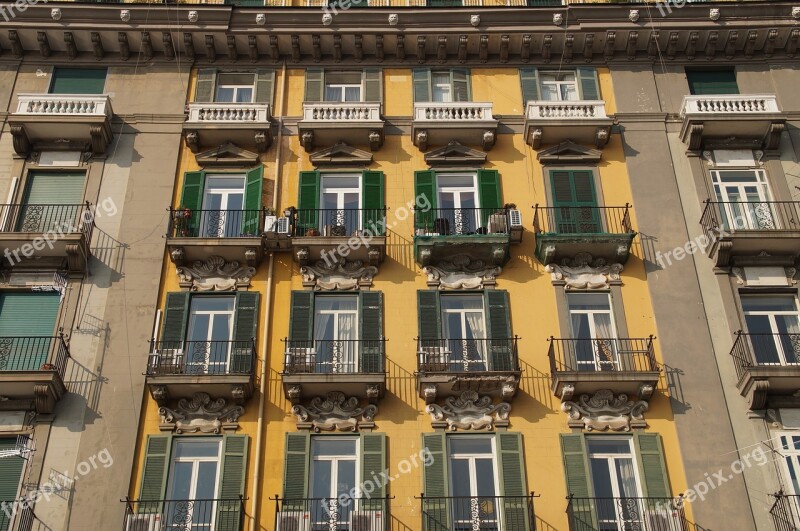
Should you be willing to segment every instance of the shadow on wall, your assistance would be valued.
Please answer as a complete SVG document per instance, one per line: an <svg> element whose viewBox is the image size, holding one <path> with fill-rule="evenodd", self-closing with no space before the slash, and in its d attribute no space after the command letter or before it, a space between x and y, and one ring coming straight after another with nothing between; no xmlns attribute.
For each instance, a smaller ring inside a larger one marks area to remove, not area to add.
<svg viewBox="0 0 800 531"><path fill-rule="evenodd" d="M131 246L115 239L107 233L96 227L94 231L93 245L91 249L90 271L92 272L92 280L94 285L100 287L108 287L113 283L120 280L123 276L123 269L126 250Z"/></svg>
<svg viewBox="0 0 800 531"><path fill-rule="evenodd" d="M538 516L535 516L535 527L536 531L559 531L558 528L551 525L547 522L542 519ZM565 504L566 507L566 501ZM535 505L534 508L535 511Z"/></svg>
<svg viewBox="0 0 800 531"><path fill-rule="evenodd" d="M68 392L83 399L86 407L92 414L84 413L83 424L90 424L96 419L103 416L99 410L100 396L103 385L108 383L108 378L103 376L103 366L108 348L110 327L97 317L86 315L80 321L80 326L73 331L73 337L77 334L84 334L97 337L100 343L97 347L100 351L96 367L96 372L80 363L73 358L67 368L65 375L65 382ZM84 330L83 325L88 323L88 327ZM83 344L91 344L91 341L87 341ZM79 431L83 429L82 425Z"/></svg>
<svg viewBox="0 0 800 531"><path fill-rule="evenodd" d="M662 365L664 377L666 381L666 387L669 394L673 415L684 414L692 407L690 403L685 402L684 394L681 382L681 377L685 372L681 369L666 365Z"/></svg>
<svg viewBox="0 0 800 531"><path fill-rule="evenodd" d="M551 387L552 377L548 374L540 371L525 361L520 360L520 365L522 369L522 374L520 380L520 391L529 395L544 408L538 417L532 416L533 408L525 408L524 410L526 419L532 421L536 418L540 419L543 418L550 412L558 409ZM544 353L545 351L545 346L541 346Z"/></svg>
<svg viewBox="0 0 800 531"><path fill-rule="evenodd" d="M411 405L416 405L419 399L417 393L415 374L412 372L415 368L410 371L402 367L387 356L386 362L387 378L387 392L394 394L401 402ZM415 345L409 345L407 350L413 353L416 349Z"/></svg>
<svg viewBox="0 0 800 531"><path fill-rule="evenodd" d="M656 246L658 241L657 237L649 235L639 232L637 237L638 243L635 239L633 246L640 246L641 253L640 254L644 263L646 273L649 273L663 269L663 266L657 261Z"/></svg>

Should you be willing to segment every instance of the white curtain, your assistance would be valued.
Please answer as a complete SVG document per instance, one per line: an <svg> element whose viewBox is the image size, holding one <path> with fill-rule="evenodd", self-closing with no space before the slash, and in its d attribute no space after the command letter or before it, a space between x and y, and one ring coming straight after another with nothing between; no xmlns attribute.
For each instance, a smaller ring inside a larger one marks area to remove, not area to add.
<svg viewBox="0 0 800 531"><path fill-rule="evenodd" d="M633 461L632 459L615 459L619 492L621 498L639 498L640 494L636 480ZM640 529L639 523L642 515L649 509L636 505L644 503L644 500L630 500L629 503L620 503L621 512L620 516L624 523L623 529Z"/></svg>
<svg viewBox="0 0 800 531"><path fill-rule="evenodd" d="M345 372L354 372L356 368L355 362L357 361L355 340L357 336L356 325L356 313L338 313L338 325L337 338L339 342L337 346L339 350L339 361L342 365L338 367L338 371Z"/></svg>
<svg viewBox="0 0 800 531"><path fill-rule="evenodd" d="M308 346L314 348L315 358L317 366L317 371L321 370L327 373L326 365L330 360L327 355L331 345L330 341L333 337L326 337L329 324L333 316L329 313L316 313L314 320L314 344ZM305 351L298 350L298 354Z"/></svg>
<svg viewBox="0 0 800 531"><path fill-rule="evenodd" d="M487 359L485 341L479 340L486 338L483 311L471 311L465 313L466 326L468 327L471 337L477 340L472 342L472 345L467 345L469 358L472 361L477 361L482 362L477 364L473 363L472 370L485 370L485 366L483 366ZM466 333L463 337L467 337Z"/></svg>

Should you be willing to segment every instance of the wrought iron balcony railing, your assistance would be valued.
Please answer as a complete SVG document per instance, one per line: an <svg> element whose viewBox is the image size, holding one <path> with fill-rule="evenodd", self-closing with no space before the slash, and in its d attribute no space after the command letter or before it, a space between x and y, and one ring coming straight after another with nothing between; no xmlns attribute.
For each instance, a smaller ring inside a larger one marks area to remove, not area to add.
<svg viewBox="0 0 800 531"><path fill-rule="evenodd" d="M0 500L0 530L7 531L31 531L34 519L33 504L33 500L25 499L18 499L14 500Z"/></svg>
<svg viewBox="0 0 800 531"><path fill-rule="evenodd" d="M414 210L416 234L420 236L480 235L510 234L510 222L507 209L498 208L430 208L425 210Z"/></svg>
<svg viewBox="0 0 800 531"><path fill-rule="evenodd" d="M748 231L800 231L800 202L774 201L742 202L722 202L706 200L704 209L700 222L707 235L713 240L726 233L732 233Z"/></svg>
<svg viewBox="0 0 800 531"><path fill-rule="evenodd" d="M281 498L276 496L270 499L275 501L276 522L273 528L285 531L340 531L383 530L388 529L389 513L389 498L374 497L367 498Z"/></svg>
<svg viewBox="0 0 800 531"><path fill-rule="evenodd" d="M244 514L244 499L240 497L223 499L188 499L179 500L175 499L153 500L123 500L126 506L122 530L126 531L142 529L147 530L156 529L160 531L211 531L219 529L242 530L242 518Z"/></svg>
<svg viewBox="0 0 800 531"><path fill-rule="evenodd" d="M18 337L0 337L0 372L33 371L55 371L63 378L67 362L70 355L69 349L63 335L58 336Z"/></svg>
<svg viewBox="0 0 800 531"><path fill-rule="evenodd" d="M598 338L564 339L549 338L549 348L548 355L550 362L551 373L562 372L618 372L622 371L635 372L653 372L659 370L655 357L653 344L654 336L646 338Z"/></svg>
<svg viewBox="0 0 800 531"><path fill-rule="evenodd" d="M785 494L782 492L774 493L775 501L770 511L776 531L795 531L800 529L800 495L795 495Z"/></svg>
<svg viewBox="0 0 800 531"><path fill-rule="evenodd" d="M375 340L285 340L285 360L284 371L289 374L341 374L382 373L385 369L385 339Z"/></svg>
<svg viewBox="0 0 800 531"><path fill-rule="evenodd" d="M538 234L542 233L555 234L629 234L634 232L631 225L630 204L622 207L600 207L578 206L556 207L543 207L536 204L534 215L534 231Z"/></svg>
<svg viewBox="0 0 800 531"><path fill-rule="evenodd" d="M685 531L687 527L683 500L679 498L632 497L628 498L581 498L569 496L568 501L567 512L571 531L622 530L635 529L643 531Z"/></svg>
<svg viewBox="0 0 800 531"><path fill-rule="evenodd" d="M255 339L243 341L151 341L151 350L148 358L147 375L152 376L181 375L227 375L232 374L253 375L256 358Z"/></svg>
<svg viewBox="0 0 800 531"><path fill-rule="evenodd" d="M535 531L534 494L524 496L476 496L430 497L423 494L420 498L423 531L469 531L473 530L490 531Z"/></svg>
<svg viewBox="0 0 800 531"><path fill-rule="evenodd" d="M172 238L246 238L259 237L262 233L266 213L266 209L250 210L201 210L177 209L169 208L170 213L167 232L167 237Z"/></svg>
<svg viewBox="0 0 800 531"><path fill-rule="evenodd" d="M384 236L386 228L386 208L379 209L301 209L295 211L294 230L294 235L300 237L320 236L325 237Z"/></svg>
<svg viewBox="0 0 800 531"><path fill-rule="evenodd" d="M91 204L87 202L82 204L12 204L2 205L2 215L0 215L0 225L2 232L25 233L42 233L51 232L65 234L83 233L90 239L94 225L94 215L91 209Z"/></svg>
<svg viewBox="0 0 800 531"><path fill-rule="evenodd" d="M737 376L741 379L747 370L755 366L782 366L795 367L800 375L800 334L783 333L769 334L751 334L737 331L735 341L730 353L734 360Z"/></svg>
<svg viewBox="0 0 800 531"><path fill-rule="evenodd" d="M519 371L517 343L518 337L512 338L482 339L418 339L418 369L420 373L448 373L471 372Z"/></svg>

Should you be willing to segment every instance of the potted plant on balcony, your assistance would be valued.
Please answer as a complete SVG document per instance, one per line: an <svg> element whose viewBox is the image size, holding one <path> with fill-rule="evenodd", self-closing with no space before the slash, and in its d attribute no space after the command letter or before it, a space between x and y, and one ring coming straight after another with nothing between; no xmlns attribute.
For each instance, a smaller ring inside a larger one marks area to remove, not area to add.
<svg viewBox="0 0 800 531"><path fill-rule="evenodd" d="M315 228L308 228L305 235L308 236L319 236L320 234L319 230Z"/></svg>
<svg viewBox="0 0 800 531"><path fill-rule="evenodd" d="M185 236L189 236L190 230L190 223L192 216L192 210L186 207L181 206L173 211L173 219L175 230L175 235Z"/></svg>
<svg viewBox="0 0 800 531"><path fill-rule="evenodd" d="M54 371L56 370L56 366L54 364L50 363L45 363L41 365L40 370L45 371Z"/></svg>

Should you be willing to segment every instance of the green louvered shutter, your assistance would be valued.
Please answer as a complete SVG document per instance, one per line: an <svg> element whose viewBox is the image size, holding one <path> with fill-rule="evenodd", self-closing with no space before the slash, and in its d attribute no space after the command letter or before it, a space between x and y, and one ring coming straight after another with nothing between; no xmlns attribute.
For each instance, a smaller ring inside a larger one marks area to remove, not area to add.
<svg viewBox="0 0 800 531"><path fill-rule="evenodd" d="M530 101L536 101L541 99L539 86L538 71L536 68L521 68L519 71L522 91L523 105L524 106Z"/></svg>
<svg viewBox="0 0 800 531"><path fill-rule="evenodd" d="M386 435L382 433L361 433L361 480L363 484L369 481L375 485L375 490L369 493L370 499L362 501L360 510L382 511L382 515L386 515L385 499L387 495L387 488L383 481L374 481L373 477L379 478L386 469Z"/></svg>
<svg viewBox="0 0 800 531"><path fill-rule="evenodd" d="M202 216L201 210L202 206L205 183L205 172L201 171L193 171L184 173L184 178L180 204L180 209L188 209L191 213L191 217L177 221L180 225L175 228L176 232L173 236L178 237L182 236L195 237L199 235L199 230L200 226L199 221Z"/></svg>
<svg viewBox="0 0 800 531"><path fill-rule="evenodd" d="M39 370L43 364L47 363L58 315L61 298L59 292L3 292L0 297L0 338L20 338L11 340L11 348L6 358L0 361L0 371L26 371Z"/></svg>
<svg viewBox="0 0 800 531"><path fill-rule="evenodd" d="M50 94L103 94L107 72L106 68L62 68L56 67L53 73L52 83L50 89Z"/></svg>
<svg viewBox="0 0 800 531"><path fill-rule="evenodd" d="M427 232L432 232L434 227L435 220L438 216L437 209L436 173L431 170L415 171L415 196L417 199L417 204L425 204L430 205L430 209L419 209L415 210L415 228L419 229L423 229Z"/></svg>
<svg viewBox="0 0 800 531"><path fill-rule="evenodd" d="M25 461L22 457L16 456L0 459L0 503L10 503L21 498L19 490ZM0 510L0 531L10 531L11 520L5 510L6 508L11 514L13 506L8 506L4 505ZM0 451L13 449L16 445L16 437L9 438L0 438Z"/></svg>
<svg viewBox="0 0 800 531"><path fill-rule="evenodd" d="M712 70L706 71L690 70L686 72L689 87L691 95L735 95L739 94L738 86L736 80L735 70L731 69L725 70Z"/></svg>
<svg viewBox="0 0 800 531"><path fill-rule="evenodd" d="M253 352L257 329L260 294L256 292L248 292L238 291L236 295L233 337L234 344L231 350L231 360L229 372L240 374L250 374L253 369Z"/></svg>
<svg viewBox="0 0 800 531"><path fill-rule="evenodd" d="M585 439L582 434L560 434L560 440L568 494L579 500L570 504L568 512L570 520L570 529L585 530L597 529L594 504L590 499L592 492L590 484L588 460Z"/></svg>
<svg viewBox="0 0 800 531"><path fill-rule="evenodd" d="M364 102L383 102L382 77L382 73L381 69L375 68L366 68L363 73L364 93Z"/></svg>
<svg viewBox="0 0 800 531"><path fill-rule="evenodd" d="M284 501L281 510L286 511L298 511L307 510L305 499L308 491L308 476L310 445L310 435L306 433L286 433L284 454L285 458L284 469L283 492Z"/></svg>
<svg viewBox="0 0 800 531"><path fill-rule="evenodd" d="M446 498L449 492L448 475L447 442L445 433L426 433L422 435L422 445L429 453L431 457L430 464L426 464L423 469L424 497L430 499L423 499L423 531L450 531L450 513Z"/></svg>
<svg viewBox="0 0 800 531"><path fill-rule="evenodd" d="M161 349L180 349L185 336L189 314L190 292L169 292L167 296L163 320L162 337Z"/></svg>
<svg viewBox="0 0 800 531"><path fill-rule="evenodd" d="M299 191L297 229L297 236L304 236L309 229L319 229L319 213L320 191L320 172L316 171L306 171L300 172L299 179Z"/></svg>
<svg viewBox="0 0 800 531"><path fill-rule="evenodd" d="M305 102L320 102L324 101L324 73L323 69L315 68L306 68L305 89Z"/></svg>
<svg viewBox="0 0 800 531"><path fill-rule="evenodd" d="M225 435L223 441L223 452L218 492L219 501L217 506L216 531L239 531L241 527L241 522L243 515L241 498L244 494L248 443L248 435Z"/></svg>
<svg viewBox="0 0 800 531"><path fill-rule="evenodd" d="M291 291L291 298L290 325L289 340L293 342L299 342L303 341L308 342L308 347L313 339L314 294L314 291ZM292 346L301 347L299 344Z"/></svg>
<svg viewBox="0 0 800 531"><path fill-rule="evenodd" d="M361 373L379 373L384 371L383 354L383 293L378 291L361 291L359 295L359 320L360 332L359 336L361 348L360 353Z"/></svg>
<svg viewBox="0 0 800 531"><path fill-rule="evenodd" d="M383 172L377 171L364 171L362 174L362 198L363 218L363 229L369 229L374 235L381 236L385 234L384 217L384 176Z"/></svg>
<svg viewBox="0 0 800 531"><path fill-rule="evenodd" d="M517 364L514 358L513 344L511 331L508 292L504 290L486 290L484 294L488 325L489 337L489 362L491 371L511 371L517 369Z"/></svg>
<svg viewBox="0 0 800 531"><path fill-rule="evenodd" d="M497 436L498 441L502 495L506 497L502 504L503 518L507 529L515 529L526 530L531 529L531 518L533 512L530 500L526 498L528 494L525 473L525 465L521 433L499 432Z"/></svg>
<svg viewBox="0 0 800 531"><path fill-rule="evenodd" d="M634 437L643 485L643 496L653 498L665 498L670 497L670 493L660 434L648 433L636 433Z"/></svg>
<svg viewBox="0 0 800 531"><path fill-rule="evenodd" d="M172 435L148 435L146 442L146 455L145 455L139 494L138 513L161 513L161 502L165 499L166 486L169 469L172 441Z"/></svg>
<svg viewBox="0 0 800 531"><path fill-rule="evenodd" d="M600 232L602 227L594 188L593 172L589 170L554 170L550 172L556 226L549 229L554 232L563 234L586 233L595 233Z"/></svg>
<svg viewBox="0 0 800 531"><path fill-rule="evenodd" d="M431 102L432 97L431 94L431 73L430 69L413 69L412 72L413 96L416 103L426 103Z"/></svg>
<svg viewBox="0 0 800 531"><path fill-rule="evenodd" d="M418 290L418 326L420 346L425 347L437 347L441 345L441 340L450 338L442 338L442 329L440 303L440 295L438 291L434 290Z"/></svg>
<svg viewBox="0 0 800 531"><path fill-rule="evenodd" d="M217 70L213 68L203 68L198 70L195 92L195 102L202 103L211 102L215 100L215 86L217 74Z"/></svg>
<svg viewBox="0 0 800 531"><path fill-rule="evenodd" d="M84 193L85 173L78 173L30 172L26 185L23 203L17 221L17 232L46 232L60 229L68 232L79 226L79 217L84 210L82 203ZM42 208L35 205L49 205Z"/></svg>
<svg viewBox="0 0 800 531"><path fill-rule="evenodd" d="M453 102L467 102L471 100L470 72L466 69L451 69L451 76L452 98Z"/></svg>
<svg viewBox="0 0 800 531"><path fill-rule="evenodd" d="M255 103L266 103L272 106L274 98L275 76L275 71L266 69L257 69L256 78Z"/></svg>
<svg viewBox="0 0 800 531"><path fill-rule="evenodd" d="M498 170L478 170L478 183L481 213L481 227L488 227L490 216L497 213L500 209L502 205L501 201L500 178Z"/></svg>
<svg viewBox="0 0 800 531"><path fill-rule="evenodd" d="M246 177L244 208L244 213L242 227L243 235L252 236L256 236L260 234L262 229L260 226L262 201L263 181L263 165L259 164L259 166L247 172Z"/></svg>
<svg viewBox="0 0 800 531"><path fill-rule="evenodd" d="M583 100L600 100L600 94L599 83L596 69L592 67L578 67L576 71L577 75L578 84L580 92L580 98Z"/></svg>

